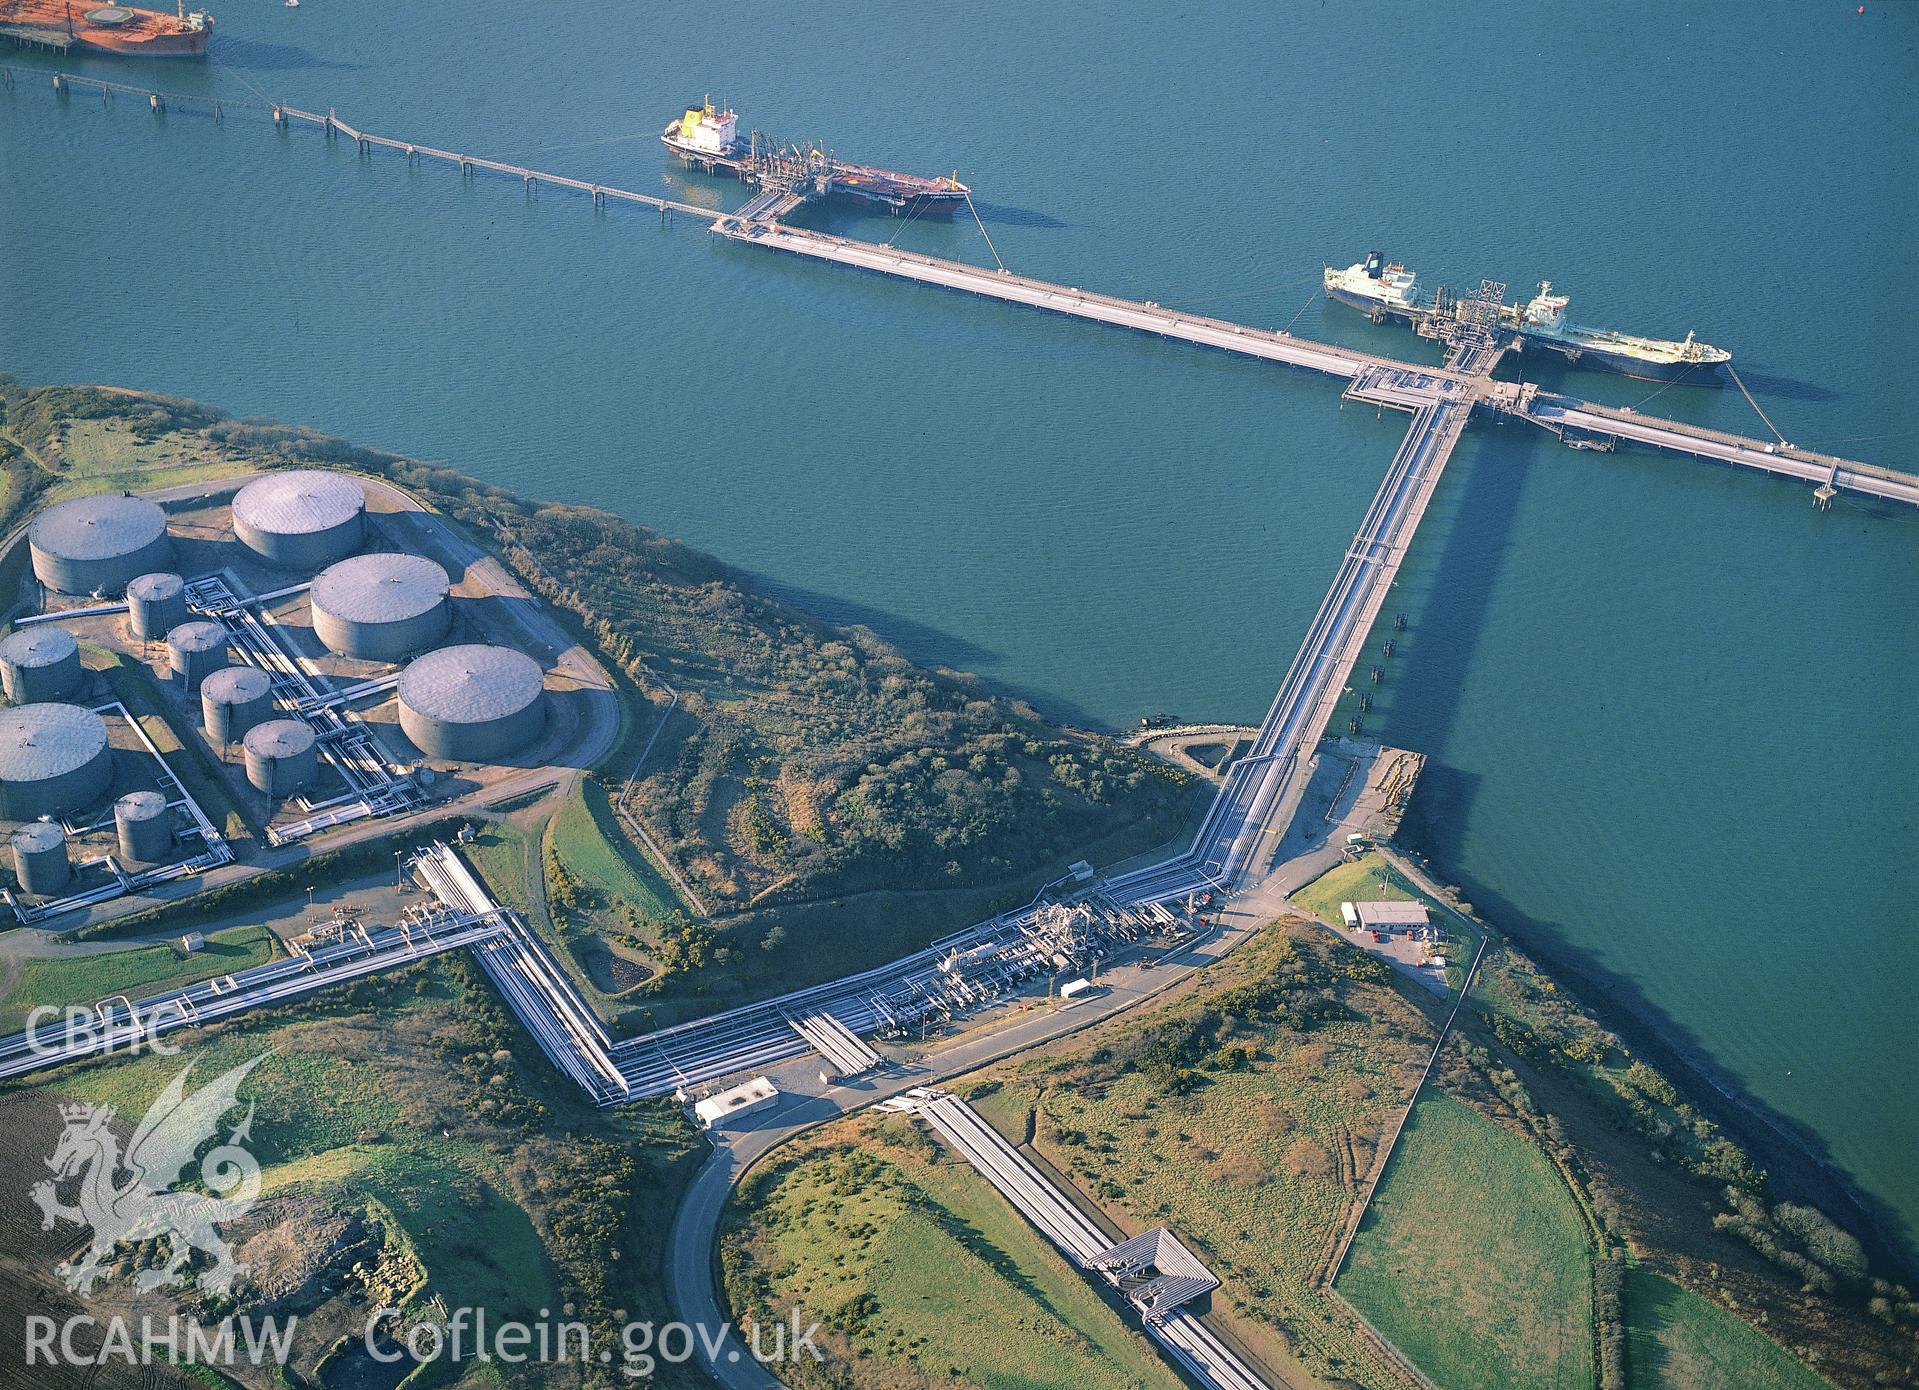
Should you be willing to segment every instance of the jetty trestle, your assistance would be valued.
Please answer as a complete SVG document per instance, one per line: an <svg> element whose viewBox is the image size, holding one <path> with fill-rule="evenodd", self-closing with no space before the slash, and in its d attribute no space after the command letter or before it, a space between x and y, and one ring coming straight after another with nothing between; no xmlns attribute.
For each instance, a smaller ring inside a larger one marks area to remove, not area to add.
<svg viewBox="0 0 1919 1390"><path fill-rule="evenodd" d="M781 221L800 205L832 189L840 166L830 157L800 147L770 148L754 162L755 197L734 213L360 131L337 118L276 103L232 102L171 94L55 71L51 86L64 97L74 84L92 86L108 102L116 91L145 96L157 114L172 100L194 101L220 119L226 105L259 107L282 129L296 121L318 126L329 140L348 135L363 156L378 148L455 165L466 178L481 170L519 178L530 197L544 184L587 194L595 208L617 201L657 208L664 226L674 211L695 216L729 240L1156 335L1332 375L1345 381L1344 398L1417 413L1428 388L1463 390L1472 403L1540 425L1574 448L1611 451L1621 440L1813 483L1822 508L1842 491L1919 507L1919 476L1798 448L1784 441L1766 442L1541 391L1535 383L1492 382L1489 374L1513 344L1498 315L1506 286L1486 279L1473 294L1448 299L1446 314L1431 316L1423 330L1449 347L1445 366L1425 366L1140 301L1093 293L1025 276L794 227Z"/></svg>

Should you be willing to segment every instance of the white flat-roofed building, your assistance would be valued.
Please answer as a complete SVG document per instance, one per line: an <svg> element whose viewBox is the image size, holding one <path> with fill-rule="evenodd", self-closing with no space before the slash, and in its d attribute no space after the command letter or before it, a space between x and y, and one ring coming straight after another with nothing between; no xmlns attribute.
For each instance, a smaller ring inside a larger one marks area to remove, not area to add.
<svg viewBox="0 0 1919 1390"><path fill-rule="evenodd" d="M1429 910L1423 902L1375 901L1371 902L1356 902L1352 905L1358 920L1357 925L1360 930L1402 933L1428 928L1430 924Z"/></svg>
<svg viewBox="0 0 1919 1390"><path fill-rule="evenodd" d="M710 1129L725 1120L769 1106L776 1102L780 1093L767 1077L760 1076L696 1102L694 1109L696 1119L703 1129Z"/></svg>

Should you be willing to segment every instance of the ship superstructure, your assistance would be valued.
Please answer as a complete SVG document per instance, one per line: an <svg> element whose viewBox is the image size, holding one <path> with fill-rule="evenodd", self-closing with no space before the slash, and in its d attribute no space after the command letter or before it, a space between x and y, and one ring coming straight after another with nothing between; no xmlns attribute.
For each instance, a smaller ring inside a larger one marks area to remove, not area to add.
<svg viewBox="0 0 1919 1390"><path fill-rule="evenodd" d="M1412 319L1418 311L1421 303L1415 274L1399 263L1386 264L1382 253L1373 250L1363 261L1342 270L1328 267L1322 272L1325 295L1368 314L1377 323L1390 316Z"/></svg>
<svg viewBox="0 0 1919 1390"><path fill-rule="evenodd" d="M1599 367L1634 377L1654 380L1707 379L1732 357L1727 351L1699 341L1691 330L1682 340L1665 340L1581 326L1567 321L1568 296L1553 293L1551 281L1541 281L1538 292L1525 306L1499 305L1499 325L1522 341L1562 354L1571 362ZM1329 267L1322 273L1326 296L1360 310L1378 323L1389 317L1403 318L1419 326L1445 312L1448 297L1442 288L1429 299L1420 292L1415 274L1399 263L1387 263L1380 252L1370 252L1364 260L1342 270Z"/></svg>
<svg viewBox="0 0 1919 1390"><path fill-rule="evenodd" d="M73 46L93 51L133 57L204 57L214 25L213 15L203 10L186 11L184 3L178 3L174 14L122 5L78 5L69 0L0 0L0 29L29 41L50 41L50 46Z"/></svg>
<svg viewBox="0 0 1919 1390"><path fill-rule="evenodd" d="M741 152L744 144L738 134L737 115L732 110L716 108L709 96L699 107L689 106L682 116L669 123L662 135L663 142L678 153L696 161L703 158L729 159Z"/></svg>
<svg viewBox="0 0 1919 1390"><path fill-rule="evenodd" d="M970 190L955 177L928 177L844 161L815 144L781 142L757 132L742 137L735 111L714 104L709 97L667 123L661 141L687 165L709 173L730 173L776 196L766 206L784 212L812 198L837 193L884 205L894 213L950 210L967 200Z"/></svg>

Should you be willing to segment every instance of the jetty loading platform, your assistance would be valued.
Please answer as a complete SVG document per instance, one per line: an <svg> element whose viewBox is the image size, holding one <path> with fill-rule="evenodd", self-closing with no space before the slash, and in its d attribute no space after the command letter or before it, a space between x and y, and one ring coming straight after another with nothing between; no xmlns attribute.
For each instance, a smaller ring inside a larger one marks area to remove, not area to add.
<svg viewBox="0 0 1919 1390"><path fill-rule="evenodd" d="M1444 366L1425 366L1261 328L1168 308L1152 301L1132 301L1016 274L786 225L777 219L735 214L716 219L712 230L730 240L1069 316L1131 329L1360 382L1350 397L1410 410L1418 392L1393 392L1390 383L1421 379L1465 383L1473 374ZM1598 441L1621 440L1919 507L1919 477L1821 453L1725 433L1539 390L1533 384L1481 381L1474 403L1535 423L1559 435L1570 426Z"/></svg>
<svg viewBox="0 0 1919 1390"><path fill-rule="evenodd" d="M1511 342L1498 328L1505 286L1489 280L1432 328L1447 350L1443 364L1423 365L1025 276L786 225L782 219L818 194L801 186L767 187L739 212L721 214L692 204L359 131L335 116L263 104L279 128L303 122L353 142L364 157L385 150L517 179L531 196L543 185L588 194L596 208L623 201L694 218L727 240L1311 370L1343 381L1343 398L1409 413L1405 434L1246 756L1235 762L1189 847L1159 864L1099 880L1094 886L1123 939L1176 899L1228 894L1261 877L1299 808L1323 732L1351 683L1387 597L1453 450L1476 412L1525 418L1577 448L1609 448L1625 441L1811 483L1822 506L1843 491L1886 502L1919 506L1919 476L1596 404L1491 376ZM1030 979L1033 959L1080 956L1091 938L1071 919L1086 906L1036 902L949 936L923 951L851 976L620 1041L612 1041L555 970L536 957L469 876L449 870L432 875L454 925L491 923L496 933L471 944L557 1064L602 1104L672 1092L816 1050L849 1073L873 1064L858 1036L896 1029L940 991L951 1001L950 962L979 959L982 969L962 982L960 1007L983 1007ZM219 118L221 104L54 73L54 89L136 94L159 112L171 102L197 102ZM0 1041L0 1067L28 1048L15 1039ZM272 982L241 997L270 1003ZM0 84L20 74L0 66ZM384 962L384 940L368 953Z"/></svg>

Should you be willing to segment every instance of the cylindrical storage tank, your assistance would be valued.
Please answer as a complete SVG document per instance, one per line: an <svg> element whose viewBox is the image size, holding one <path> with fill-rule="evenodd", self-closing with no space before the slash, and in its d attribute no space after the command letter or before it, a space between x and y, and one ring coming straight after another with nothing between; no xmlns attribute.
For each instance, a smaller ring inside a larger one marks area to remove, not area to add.
<svg viewBox="0 0 1919 1390"><path fill-rule="evenodd" d="M204 729L210 740L224 747L244 737L247 732L267 717L271 710L271 680L267 673L255 667L231 666L206 677L200 688Z"/></svg>
<svg viewBox="0 0 1919 1390"><path fill-rule="evenodd" d="M50 589L70 595L120 594L134 577L163 567L171 555L165 514L158 505L146 499L117 494L98 494L57 503L40 512L29 529L31 562L37 578Z"/></svg>
<svg viewBox="0 0 1919 1390"><path fill-rule="evenodd" d="M72 877L65 832L59 824L35 820L20 826L11 835L11 845L16 878L22 892L33 896L52 897L63 892Z"/></svg>
<svg viewBox="0 0 1919 1390"><path fill-rule="evenodd" d="M423 557L398 553L374 553L351 558L330 566L315 578L309 592L314 633L336 654L364 660L397 662L442 640L450 624L449 577L441 565Z"/></svg>
<svg viewBox="0 0 1919 1390"><path fill-rule="evenodd" d="M232 514L236 538L257 557L280 568L311 572L356 551L364 540L365 494L359 483L343 474L317 470L300 470L267 475L243 486L233 499Z"/></svg>
<svg viewBox="0 0 1919 1390"><path fill-rule="evenodd" d="M195 620L176 626L167 633L168 658L171 671L179 678L184 689L190 692L197 690L205 679L229 664L228 633L222 623L206 620Z"/></svg>
<svg viewBox="0 0 1919 1390"><path fill-rule="evenodd" d="M45 816L58 818L98 800L108 789L112 779L112 754L104 721L96 713L70 704L36 703L0 710L0 816L22 822Z"/></svg>
<svg viewBox="0 0 1919 1390"><path fill-rule="evenodd" d="M504 647L473 644L443 648L420 657L407 667L398 685L401 730L428 756L465 761L490 761L523 747L539 735L545 723L544 679L540 664L522 652Z"/></svg>
<svg viewBox="0 0 1919 1390"><path fill-rule="evenodd" d="M174 628L188 621L190 616L183 579L179 574L156 572L137 577L128 586L129 630L135 641L159 641Z"/></svg>
<svg viewBox="0 0 1919 1390"><path fill-rule="evenodd" d="M142 790L126 794L116 801L114 810L119 856L123 863L158 864L172 857L174 838L171 814L165 796L158 791Z"/></svg>
<svg viewBox="0 0 1919 1390"><path fill-rule="evenodd" d="M295 719L274 719L256 725L244 737L244 760L248 780L258 790L277 801L313 784L317 775L317 752L314 732L305 722Z"/></svg>
<svg viewBox="0 0 1919 1390"><path fill-rule="evenodd" d="M21 629L0 640L0 682L10 703L19 704L65 700L80 687L84 674L75 637L60 624L48 622Z"/></svg>

